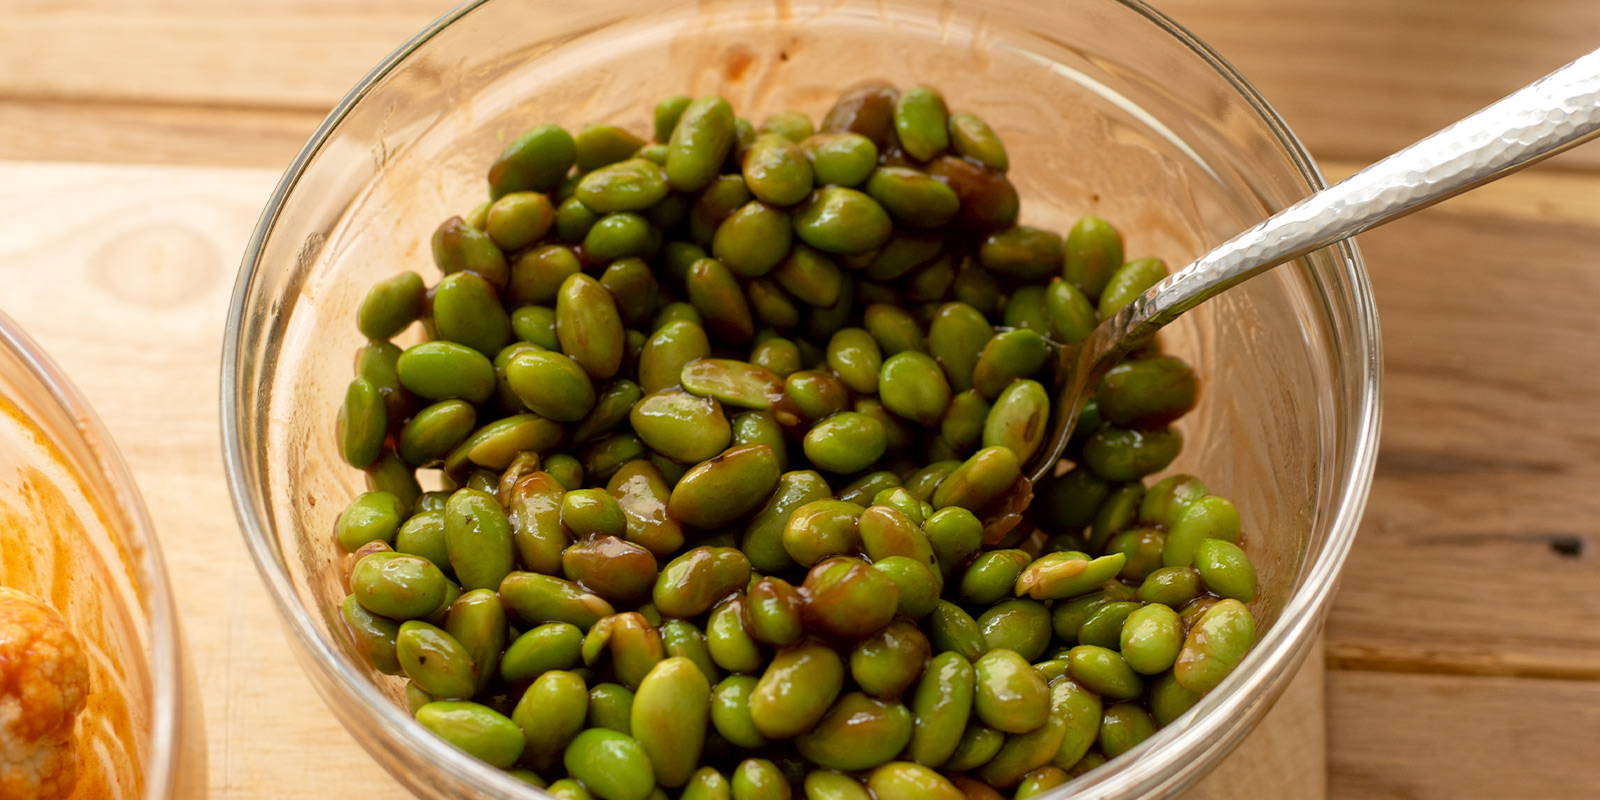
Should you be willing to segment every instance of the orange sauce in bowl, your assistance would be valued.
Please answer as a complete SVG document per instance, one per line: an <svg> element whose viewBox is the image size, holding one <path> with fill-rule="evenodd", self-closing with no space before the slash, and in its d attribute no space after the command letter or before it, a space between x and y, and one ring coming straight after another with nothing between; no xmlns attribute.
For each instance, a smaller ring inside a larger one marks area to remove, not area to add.
<svg viewBox="0 0 1600 800"><path fill-rule="evenodd" d="M0 585L26 592L62 613L89 662L90 692L77 724L79 767L73 800L143 797L143 766L149 756L152 698L149 654L144 644L149 633L136 571L137 555L126 548L115 517L107 514L55 443L6 398L0 397Z"/></svg>

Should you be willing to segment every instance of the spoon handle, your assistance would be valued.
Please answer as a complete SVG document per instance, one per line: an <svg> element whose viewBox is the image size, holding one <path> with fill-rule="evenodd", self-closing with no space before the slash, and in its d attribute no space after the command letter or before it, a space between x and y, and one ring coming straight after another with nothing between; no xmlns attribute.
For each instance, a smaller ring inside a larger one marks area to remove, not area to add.
<svg viewBox="0 0 1600 800"><path fill-rule="evenodd" d="M1596 50L1461 120L1292 205L1219 246L1152 287L1097 330L1092 349L1126 350L1202 301L1272 267L1503 176L1600 134L1600 50Z"/></svg>

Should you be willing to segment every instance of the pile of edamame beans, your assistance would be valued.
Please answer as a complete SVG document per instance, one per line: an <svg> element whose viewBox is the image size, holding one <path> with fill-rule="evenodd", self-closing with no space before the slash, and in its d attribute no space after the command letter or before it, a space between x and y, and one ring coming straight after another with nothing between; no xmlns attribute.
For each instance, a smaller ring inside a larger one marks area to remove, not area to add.
<svg viewBox="0 0 1600 800"><path fill-rule="evenodd" d="M1197 403L1195 372L1153 344L1113 369L1094 393L1059 469L1036 487L1022 473L1047 436L1054 369L1067 347L1167 273L1159 259L1124 260L1122 237L1108 222L1086 215L1066 235L1017 223L1020 206L1002 139L977 115L950 112L938 90L871 83L844 93L820 123L790 111L752 126L719 97L670 97L655 108L652 142L616 126L538 126L511 141L488 171L488 201L432 232L437 284L408 271L373 286L354 314L365 344L338 416L341 455L366 472L370 488L339 515L336 541L349 556L349 595L340 608L355 648L380 672L403 676L415 719L449 743L565 800L862 800L1025 798L1062 784L1136 746L1216 687L1253 645L1256 584L1234 505L1188 474L1145 483L1170 465L1183 441L1171 424ZM424 341L402 348L391 342L421 322Z"/></svg>

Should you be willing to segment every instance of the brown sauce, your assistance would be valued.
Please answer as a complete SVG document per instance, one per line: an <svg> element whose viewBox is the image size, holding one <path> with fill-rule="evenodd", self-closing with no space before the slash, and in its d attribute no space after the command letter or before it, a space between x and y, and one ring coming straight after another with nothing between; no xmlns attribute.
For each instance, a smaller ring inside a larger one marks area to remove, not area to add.
<svg viewBox="0 0 1600 800"><path fill-rule="evenodd" d="M90 497L88 488L49 439L9 401L0 397L0 583L39 598L61 613L82 647L89 661L90 693L78 722L79 777L71 799L140 798L151 723L151 681L139 633L143 622L131 615L124 603L139 603L137 584L129 570L135 560L109 532L115 524Z"/></svg>

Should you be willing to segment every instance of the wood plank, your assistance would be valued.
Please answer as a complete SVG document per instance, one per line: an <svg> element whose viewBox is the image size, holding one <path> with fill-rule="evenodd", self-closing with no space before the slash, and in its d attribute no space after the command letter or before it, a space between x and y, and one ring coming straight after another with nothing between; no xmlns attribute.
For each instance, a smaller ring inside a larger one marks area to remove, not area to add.
<svg viewBox="0 0 1600 800"><path fill-rule="evenodd" d="M1521 3L1366 0L1166 0L1158 5L1204 38L1254 80L1318 156L1371 161L1590 50L1600 37L1600 6L1588 0L1531 0ZM381 4L358 0L231 0L226 14L205 0L80 0L72 3L14 2L0 31L0 102L93 99L206 107L215 104L323 112L384 55L451 5L447 0L403 0ZM76 133L53 143L35 142L34 159L118 161L91 133ZM1559 165L1589 169L1600 167L1600 148L1590 147L1557 158ZM15 126L0 126L0 153L21 151L25 145L7 140L33 135ZM203 162L148 141L175 163L244 163L236 159ZM94 118L54 120L94 128ZM118 149L125 153L148 142L141 140Z"/></svg>
<svg viewBox="0 0 1600 800"><path fill-rule="evenodd" d="M1156 4L1219 51L1263 92L1310 148L1320 158L1369 161L1393 151L1592 50L1600 39L1600 5L1588 0L1528 0L1514 3L1449 0L1296 0L1286 3L1263 0L1160 0ZM1565 167L1600 168L1600 148L1581 148L1557 158Z"/></svg>
<svg viewBox="0 0 1600 800"><path fill-rule="evenodd" d="M307 800L344 796L399 796L403 791L343 732L304 678L240 539L222 475L216 399L219 343L238 253L277 174L277 170L0 163L0 217L12 223L0 229L0 284L7 287L2 306L52 354L98 410L136 476L163 543L204 705L212 794L232 800ZM1241 784L1287 800L1323 799L1322 664L1315 655L1266 719L1212 777L1187 794L1187 800L1224 800Z"/></svg>
<svg viewBox="0 0 1600 800"><path fill-rule="evenodd" d="M1471 204L1458 211L1448 203L1360 237L1376 289L1386 348L1385 420L1377 476L1363 530L1351 556L1329 627L1329 653L1335 665L1600 679L1600 592L1600 492L1600 430L1592 423L1592 398L1600 395L1600 323L1591 306L1600 284L1593 261L1600 225L1485 213Z"/></svg>
<svg viewBox="0 0 1600 800"><path fill-rule="evenodd" d="M325 110L308 110L65 100L0 100L0 161L82 161L133 164L176 164L286 168L326 114Z"/></svg>
<svg viewBox="0 0 1600 800"><path fill-rule="evenodd" d="M307 800L343 796L404 796L403 792L344 732L303 675L240 537L224 481L216 400L221 332L239 252L276 177L276 171L0 164L0 214L12 223L0 228L0 280L6 284L3 309L32 334L73 379L106 423L136 478L163 544L203 705L211 796L243 800Z"/></svg>
<svg viewBox="0 0 1600 800"><path fill-rule="evenodd" d="M1340 800L1474 800L1478 798L1539 798L1549 800L1593 798L1600 783L1600 750L1594 735L1600 728L1600 684L1587 682L1345 672L1329 673L1330 797Z"/></svg>
<svg viewBox="0 0 1600 800"><path fill-rule="evenodd" d="M68 98L326 109L387 54L453 5L449 0L397 0L383 4L356 0L229 0L224 11L207 0L86 0L72 3L30 2L8 6L6 21L0 28L0 95L28 99Z"/></svg>
<svg viewBox="0 0 1600 800"><path fill-rule="evenodd" d="M1269 797L1275 800L1311 800L1328 796L1326 701L1326 676L1321 657L1322 645L1320 640L1308 656L1306 664L1290 683L1277 703L1230 757L1226 758L1195 787L1181 796L1183 800L1236 800L1241 797L1241 787L1249 787L1251 797ZM1263 782L1263 775L1272 776L1272 784ZM1280 795L1270 792L1271 785L1279 787Z"/></svg>

